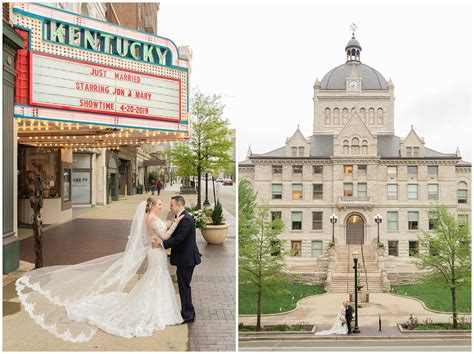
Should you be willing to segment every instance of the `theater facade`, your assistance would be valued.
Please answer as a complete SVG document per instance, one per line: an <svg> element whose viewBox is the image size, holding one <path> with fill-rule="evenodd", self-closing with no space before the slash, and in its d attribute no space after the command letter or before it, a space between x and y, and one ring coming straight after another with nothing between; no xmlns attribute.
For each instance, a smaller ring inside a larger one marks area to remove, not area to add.
<svg viewBox="0 0 474 354"><path fill-rule="evenodd" d="M137 172L144 167L138 165L136 156L131 156L127 148L188 139L190 132L188 121L189 104L188 100L191 50L187 47L178 48L172 40L46 5L34 3L15 3L9 5L11 26L16 34L20 45L12 57L15 74L12 111L7 111L7 119L12 120L11 135L12 170L19 173L8 177L11 187L8 212L4 219L10 219L13 231L16 223L31 224L32 212L29 199L28 176L37 175L43 179L43 200L42 218L45 225L71 220L73 203L86 206L105 204L148 182ZM18 250L18 239L13 232L9 242L4 236L4 250Z"/></svg>
<svg viewBox="0 0 474 354"><path fill-rule="evenodd" d="M362 46L353 36L344 48L345 62L315 81L313 89L314 113L312 135L306 136L298 128L280 147L265 153L248 152L247 160L239 162L239 178L249 180L258 195L259 203L269 205L273 218L281 218L286 226L280 237L282 245L290 254L286 259L287 270L301 275L309 282L325 282L330 291L345 291L351 250L365 251L372 291L388 290L389 284L408 281L417 270L410 261L418 249L417 235L423 230L433 230L435 223L431 210L439 203L458 216L459 223L471 224L471 163L463 160L455 145L451 152L441 152L431 149L420 133L413 128L402 137L395 135L394 106L394 84L375 69L363 63L361 59ZM378 226L380 241L385 247L381 250L377 249ZM377 215L382 218L380 225L375 222ZM331 249L333 234L336 247Z"/></svg>

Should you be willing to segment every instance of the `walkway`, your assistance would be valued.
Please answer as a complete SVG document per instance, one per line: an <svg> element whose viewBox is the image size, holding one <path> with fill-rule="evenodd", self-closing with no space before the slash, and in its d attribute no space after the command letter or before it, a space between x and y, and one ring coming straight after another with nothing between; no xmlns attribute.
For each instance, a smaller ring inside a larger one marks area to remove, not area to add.
<svg viewBox="0 0 474 354"><path fill-rule="evenodd" d="M33 322L20 307L14 288L14 281L22 271L4 277L4 350L75 350L142 351L235 350L235 222L232 216L226 212L226 218L231 225L233 232L223 245L213 246L206 244L198 230L197 239L199 249L203 255L201 264L196 269L192 284L193 292L193 300L197 314L196 323L169 327L162 331L156 331L152 337L128 339L119 338L100 331L90 342L79 344L66 343L46 332ZM147 194L130 196L125 200L117 201L105 206L89 208L78 213L74 219L63 224L50 226L43 234L43 256L45 266L63 264L73 264L123 251L135 210L140 201L146 200ZM27 237L20 242L22 266L28 269L28 263L34 263L33 238ZM168 213L169 199L178 192L176 184L163 190L160 196L164 204L163 217ZM196 203L196 195L184 195L187 204ZM27 337L35 336L34 344L21 339ZM170 272L175 275L175 267L170 266Z"/></svg>

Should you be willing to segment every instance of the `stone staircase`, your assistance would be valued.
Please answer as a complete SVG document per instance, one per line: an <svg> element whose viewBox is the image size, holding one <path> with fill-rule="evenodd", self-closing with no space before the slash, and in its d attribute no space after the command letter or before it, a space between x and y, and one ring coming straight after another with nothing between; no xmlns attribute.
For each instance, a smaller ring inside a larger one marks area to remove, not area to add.
<svg viewBox="0 0 474 354"><path fill-rule="evenodd" d="M359 260L358 264L360 279L360 284L364 286L362 290L368 290L369 293L379 293L383 292L383 284L381 272L377 265L377 258L375 248L371 245L362 245L363 249L365 264L365 268L362 260L361 245L342 245L336 247L335 262L334 268L332 273L332 277L328 292L337 293L347 293L354 290L354 271L353 267L354 263L352 254L355 249L359 255Z"/></svg>

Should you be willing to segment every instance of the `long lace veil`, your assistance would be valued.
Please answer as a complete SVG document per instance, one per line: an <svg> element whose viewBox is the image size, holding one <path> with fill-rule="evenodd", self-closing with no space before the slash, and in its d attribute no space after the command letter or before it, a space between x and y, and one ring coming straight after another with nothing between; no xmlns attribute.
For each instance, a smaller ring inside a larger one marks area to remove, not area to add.
<svg viewBox="0 0 474 354"><path fill-rule="evenodd" d="M145 216L146 202L141 202L136 211L131 227L125 251L120 253L111 255L74 265L60 266L54 266L36 269L19 278L16 282L16 289L20 300L26 311L35 322L52 334L66 341L75 342L88 341L95 335L97 328L74 315L74 308L94 297L114 292L122 292L135 275L145 259L149 244L146 232Z"/></svg>

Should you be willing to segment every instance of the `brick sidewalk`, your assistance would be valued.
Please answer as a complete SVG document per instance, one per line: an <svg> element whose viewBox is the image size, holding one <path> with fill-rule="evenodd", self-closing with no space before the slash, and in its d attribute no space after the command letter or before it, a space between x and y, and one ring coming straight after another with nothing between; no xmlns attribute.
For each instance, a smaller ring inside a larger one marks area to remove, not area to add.
<svg viewBox="0 0 474 354"><path fill-rule="evenodd" d="M235 351L235 220L229 213L225 212L226 221L230 224L229 236L223 245L209 245L204 241L198 229L197 236L198 247L203 256L201 264L196 267L192 283L193 295L193 301L196 311L196 321L188 326L190 346L192 351ZM52 227L43 233L43 257L45 266L64 264L74 264L107 255L123 251L136 207L140 201L145 200L149 194L129 196L127 200L121 200L106 206L93 208L79 215L75 219L60 225ZM26 238L20 242L21 260L34 263L33 238ZM177 194L176 186L162 190L161 195L164 206L164 214L167 213L170 197ZM187 204L196 202L196 195L184 195ZM171 274L175 273L174 267L170 267Z"/></svg>

